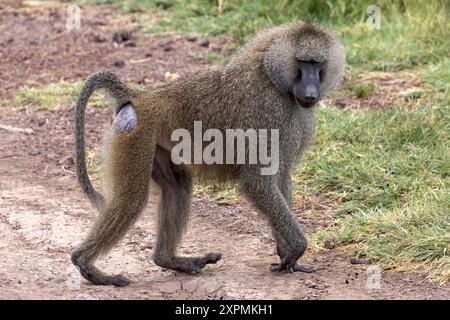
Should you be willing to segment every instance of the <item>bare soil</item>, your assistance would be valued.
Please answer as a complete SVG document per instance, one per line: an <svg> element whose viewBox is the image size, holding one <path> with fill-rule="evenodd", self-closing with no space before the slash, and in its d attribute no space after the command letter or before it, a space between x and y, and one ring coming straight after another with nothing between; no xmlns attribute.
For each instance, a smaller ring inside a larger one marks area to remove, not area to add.
<svg viewBox="0 0 450 320"><path fill-rule="evenodd" d="M449 299L450 286L430 284L423 275L386 271L381 274L381 290L370 290L367 286L366 265L352 265L348 255L336 248L316 254L307 253L301 261L318 269L314 274L274 274L269 271L270 264L277 261L272 237L265 221L245 202L235 204L217 203L210 199L195 199L188 229L179 252L185 255L197 255L212 251L222 251L223 259L197 275L188 275L158 268L150 259L155 239L155 207L158 200L158 189L154 188L147 209L119 246L97 263L107 272L126 274L134 283L124 288L93 286L80 277L70 261L69 252L83 237L95 217L95 212L78 187L73 170L73 111L68 107L47 111L35 109L20 110L4 107L0 109L0 124L33 129L35 134L13 133L0 129L0 299L368 299ZM158 37L135 30L130 40L113 42L114 35L139 27L132 17L122 15L109 6L83 6L82 30L69 32L65 30L64 7L58 4L38 8L16 2L0 2L0 92L3 98L9 98L17 88L67 79L80 79L101 67L112 68L126 79L154 85L163 82L166 71L185 74L208 67L208 63L197 58L200 53L221 51L227 40L211 39L208 47L201 38ZM333 211L325 206L315 205L316 199L305 198L296 200L295 213L299 221L310 233L319 227L333 222ZM87 116L88 148L98 147L102 132L111 119L110 110L89 109ZM117 67L119 59L125 62L124 67Z"/></svg>

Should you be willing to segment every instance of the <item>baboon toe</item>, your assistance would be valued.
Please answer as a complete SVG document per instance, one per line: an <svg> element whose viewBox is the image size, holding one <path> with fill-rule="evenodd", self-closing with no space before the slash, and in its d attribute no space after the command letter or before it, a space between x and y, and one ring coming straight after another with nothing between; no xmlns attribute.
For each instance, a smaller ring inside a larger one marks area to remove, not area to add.
<svg viewBox="0 0 450 320"><path fill-rule="evenodd" d="M71 258L74 265L78 267L79 271L84 278L92 283L96 285L112 285L121 287L129 285L131 281L122 275L118 274L119 275L108 275L102 272L93 265L80 263L79 259L80 255L77 253L73 253Z"/></svg>
<svg viewBox="0 0 450 320"><path fill-rule="evenodd" d="M203 256L189 259L188 268L187 266L186 271L189 273L198 273L208 264L214 264L221 259L222 255L221 253L209 253Z"/></svg>
<svg viewBox="0 0 450 320"><path fill-rule="evenodd" d="M127 278L122 275L118 274L120 275L115 275L110 277L110 284L115 285L113 286L123 287L128 285L131 284L131 281Z"/></svg>
<svg viewBox="0 0 450 320"><path fill-rule="evenodd" d="M292 266L286 263L280 262L282 263L276 264L276 263L271 265L271 271L274 272L278 272L287 271L288 273L299 272L307 273L311 273L317 271L313 268L308 266L306 266L295 264Z"/></svg>
<svg viewBox="0 0 450 320"><path fill-rule="evenodd" d="M204 256L205 261L205 264L214 264L222 258L222 254L220 253L209 253Z"/></svg>
<svg viewBox="0 0 450 320"><path fill-rule="evenodd" d="M208 264L214 264L221 259L222 255L221 253L209 253L201 257L195 258L195 260L193 261L197 268L202 269Z"/></svg>
<svg viewBox="0 0 450 320"><path fill-rule="evenodd" d="M116 275L108 275L96 273L93 273L89 271L87 272L82 272L82 275L88 280L92 283L96 285L113 285L119 287L123 287L128 285L132 283L131 282L130 280L124 276L120 274Z"/></svg>
<svg viewBox="0 0 450 320"><path fill-rule="evenodd" d="M200 273L203 268L208 264L214 264L221 259L222 255L221 253L209 253L205 255L198 257L176 257L169 259L162 259L158 257L154 260L156 264L161 267L174 270L193 274Z"/></svg>
<svg viewBox="0 0 450 320"><path fill-rule="evenodd" d="M294 267L290 268L293 270L289 272L299 272L308 273L312 273L316 271L313 267L301 265L295 264Z"/></svg>
<svg viewBox="0 0 450 320"><path fill-rule="evenodd" d="M286 271L287 269L287 268L286 264L280 263L274 263L276 264L271 264L271 271L274 272L279 272Z"/></svg>

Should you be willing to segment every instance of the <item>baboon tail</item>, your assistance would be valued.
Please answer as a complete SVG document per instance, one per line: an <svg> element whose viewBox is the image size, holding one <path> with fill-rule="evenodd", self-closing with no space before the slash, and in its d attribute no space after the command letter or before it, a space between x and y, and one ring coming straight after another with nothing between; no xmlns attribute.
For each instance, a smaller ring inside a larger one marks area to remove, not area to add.
<svg viewBox="0 0 450 320"><path fill-rule="evenodd" d="M132 97L132 90L127 87L114 73L106 69L102 69L87 78L81 89L75 108L75 134L76 156L76 164L78 180L83 190L87 195L90 201L99 209L103 206L104 198L93 186L87 172L86 162L84 129L85 119L85 111L88 100L94 91L100 89L106 89L108 93L116 100L116 109L128 103L131 103Z"/></svg>

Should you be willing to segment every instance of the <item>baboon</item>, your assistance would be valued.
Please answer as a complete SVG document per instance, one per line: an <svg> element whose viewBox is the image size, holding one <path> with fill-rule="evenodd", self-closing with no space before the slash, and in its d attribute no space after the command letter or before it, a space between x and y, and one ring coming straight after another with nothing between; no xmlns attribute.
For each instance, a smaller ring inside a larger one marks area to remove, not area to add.
<svg viewBox="0 0 450 320"><path fill-rule="evenodd" d="M197 73L152 90L137 89L123 83L113 72L103 69L89 76L83 86L76 105L75 125L77 173L80 184L90 200L98 209L99 215L84 241L72 251L71 258L84 277L94 284L124 286L131 282L123 276L105 274L94 266L94 261L99 255L107 253L123 236L145 206L148 198L150 179L160 186L161 194L158 209L158 231L153 257L155 264L161 267L189 273L197 273L208 264L216 263L221 257L221 253L210 253L197 257L182 257L175 253L187 223L191 203L193 175L216 181L237 181L242 193L268 221L273 233L280 262L272 266L272 271L313 272L312 268L298 265L297 261L307 248L307 240L292 212L291 183L291 169L299 157L315 138L313 107L321 97L337 86L343 77L345 66L344 48L331 32L313 23L295 22L266 30L247 42L227 64L220 68ZM194 121L201 120L204 128L216 128L222 131L229 128L279 129L279 171L274 175L260 175L261 164L183 164L175 165L171 158L171 151L175 143L170 139L174 129L184 128L192 132ZM114 122L106 139L104 196L94 189L88 177L85 160L84 123L85 109L90 96L96 89L105 89L114 98Z"/></svg>

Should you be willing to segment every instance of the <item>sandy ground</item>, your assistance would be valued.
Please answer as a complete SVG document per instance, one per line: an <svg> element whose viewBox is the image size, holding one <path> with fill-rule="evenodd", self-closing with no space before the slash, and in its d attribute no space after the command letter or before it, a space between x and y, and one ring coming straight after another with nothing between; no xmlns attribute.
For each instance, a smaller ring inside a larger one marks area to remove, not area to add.
<svg viewBox="0 0 450 320"><path fill-rule="evenodd" d="M158 200L158 189L154 188L147 209L119 246L97 264L110 273L123 273L134 282L126 288L93 286L80 277L70 261L69 252L83 237L95 217L95 212L78 187L73 171L73 112L67 107L51 111L24 109L0 108L0 124L33 129L35 134L13 133L0 129L0 299L327 299L449 299L450 286L429 284L423 275L384 271L381 275L380 289L370 289L366 284L372 273L367 273L367 265L352 265L348 256L338 249L326 250L318 254L307 253L302 261L319 269L314 274L274 274L269 271L270 264L277 261L272 238L266 223L247 203L221 204L209 199L195 199L188 229L179 252L184 255L197 255L212 251L222 251L223 259L197 275L187 275L158 268L150 259L155 239L155 207ZM135 31L131 40L114 42L114 35L130 29L134 23L132 18L122 16L109 7L86 7L85 27L77 33L65 33L62 18L64 11L60 6L39 9L0 3L0 93L7 98L19 87L60 80L82 78L101 66L113 69L127 79L148 84L164 82L164 73L168 71L184 74L207 67L208 63L198 58L198 54L222 51L227 40L212 40L208 46L203 39L175 37L157 37ZM325 207L315 206L312 199L297 199L295 209L299 222L310 232L333 221L333 212ZM88 147L92 148L99 144L100 137L111 116L108 110L89 110L87 116ZM125 66L117 67L117 60L125 60Z"/></svg>

